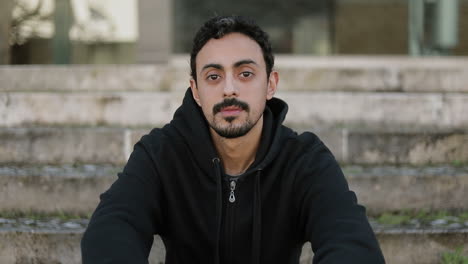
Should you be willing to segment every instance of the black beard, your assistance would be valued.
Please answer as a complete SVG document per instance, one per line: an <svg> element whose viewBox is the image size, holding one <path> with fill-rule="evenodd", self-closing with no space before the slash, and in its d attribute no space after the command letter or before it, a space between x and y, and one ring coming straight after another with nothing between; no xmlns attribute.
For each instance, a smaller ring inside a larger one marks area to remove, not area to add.
<svg viewBox="0 0 468 264"><path fill-rule="evenodd" d="M240 127L229 127L225 128L217 127L214 118L210 126L216 133L222 137L231 139L232 138L242 137L248 133L256 123L252 124L252 122L248 121ZM250 108L248 104L242 101L240 101L235 98L228 98L217 104L213 106L213 117L218 113L224 108L233 106L238 107L248 113L250 112ZM223 119L227 122L231 124L238 117L234 116L228 116Z"/></svg>
<svg viewBox="0 0 468 264"><path fill-rule="evenodd" d="M230 116L223 118L226 119L224 120L230 123L232 123L232 121L233 121L237 118L234 116Z"/></svg>
<svg viewBox="0 0 468 264"><path fill-rule="evenodd" d="M249 121L246 122L246 123L239 127L231 127L223 128L217 127L213 124L210 124L211 127L219 136L230 139L244 136L245 135L251 130L256 123L257 122L253 123ZM226 120L226 121L232 124L232 121L236 118L234 117L229 117L224 119Z"/></svg>

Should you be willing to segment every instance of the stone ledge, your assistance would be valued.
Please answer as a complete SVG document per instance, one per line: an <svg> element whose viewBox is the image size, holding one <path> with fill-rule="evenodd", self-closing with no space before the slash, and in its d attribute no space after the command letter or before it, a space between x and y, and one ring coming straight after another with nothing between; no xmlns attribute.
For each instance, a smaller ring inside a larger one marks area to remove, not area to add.
<svg viewBox="0 0 468 264"><path fill-rule="evenodd" d="M373 57L359 56L338 56L324 57L302 56L291 56L277 55L275 68L280 72L280 90L309 91L389 91L412 92L468 92L468 68L467 57L430 57L418 58L399 56L377 56ZM45 66L0 66L0 79L4 85L0 86L0 91L152 91L174 91L185 90L189 85L190 72L189 65L189 55L174 55L167 64L151 65L82 65L60 66L53 65Z"/></svg>
<svg viewBox="0 0 468 264"><path fill-rule="evenodd" d="M180 96L167 92L87 92L65 93L43 92L39 93L23 92L0 93L0 126L6 127L36 125L55 125L59 124L72 125L92 125L137 126L152 124L163 124L171 120L173 114L182 101L182 93Z"/></svg>
<svg viewBox="0 0 468 264"><path fill-rule="evenodd" d="M2 81L0 91L50 91L62 92L85 91L169 91L169 82L166 78L168 69L166 65L77 65L62 66L58 65L28 65L26 66L0 66L0 78Z"/></svg>
<svg viewBox="0 0 468 264"><path fill-rule="evenodd" d="M468 192L468 167L438 166L413 167L401 166L373 166L369 167L355 166L343 166L342 168L349 183L350 189L354 191L358 197L358 201L366 207L369 214L373 215L389 211L414 210L468 210L468 205L466 202L466 195Z"/></svg>
<svg viewBox="0 0 468 264"><path fill-rule="evenodd" d="M442 253L455 250L456 248L461 247L464 255L468 254L468 229L458 230L416 230L394 229L395 230L376 231L377 237L386 258L387 263L398 264L405 264L409 263L416 264L440 264Z"/></svg>
<svg viewBox="0 0 468 264"><path fill-rule="evenodd" d="M372 215L387 211L424 209L431 210L468 210L468 205L466 201L466 193L468 193L468 167L438 166L423 167L381 166L366 167L353 165L342 167L351 189L356 193L359 203L365 206L368 212ZM58 166L44 165L0 166L0 211L15 211L24 212L35 211L52 213L57 211L81 215L91 213L96 207L99 201L99 195L109 188L117 178L117 174L122 170L122 166L88 164L86 165L62 165Z"/></svg>
<svg viewBox="0 0 468 264"><path fill-rule="evenodd" d="M18 230L12 231L4 230L0 230L0 263L5 264L28 263L50 263L73 264L81 263L80 242L83 230L77 231L22 231ZM376 230L376 235L385 256L387 263L398 264L436 264L440 263L442 253L453 250L462 245L464 254L468 254L468 229L454 230L435 229L427 230L413 230L398 228L400 229ZM163 263L165 254L164 247L160 238L157 235L149 258L149 264L158 264ZM310 248L310 244L306 243L303 248L303 253L301 257L301 264L311 263L313 255Z"/></svg>
<svg viewBox="0 0 468 264"><path fill-rule="evenodd" d="M289 111L284 123L296 127L322 127L353 126L392 128L396 126L400 127L468 129L468 115L462 114L468 112L468 94L456 93L445 94L433 93L393 93L355 92L313 92L287 91L277 93L278 97L285 100L289 106ZM28 126L71 125L144 126L162 125L170 121L175 111L181 104L183 96L183 91L178 92L80 92L66 93L44 92L0 92L0 127Z"/></svg>
<svg viewBox="0 0 468 264"><path fill-rule="evenodd" d="M117 174L123 169L119 166L101 165L86 164L88 165L36 166L0 166L0 199L2 202L0 206L0 211L15 212L28 212L32 211L47 212L63 212L81 215L85 215L93 212L99 202L99 195L108 189L117 178Z"/></svg>
<svg viewBox="0 0 468 264"><path fill-rule="evenodd" d="M109 163L122 164L126 161L129 147L126 141L132 133L122 128L106 128L102 127L94 128L67 128L37 127L35 128L14 128L0 129L0 163L44 164L100 163L105 164Z"/></svg>
<svg viewBox="0 0 468 264"><path fill-rule="evenodd" d="M84 163L107 164L124 164L129 156L135 143L139 140L141 136L150 132L151 128L129 129L113 127L32 127L30 128L0 128L0 164L80 164ZM403 130L396 128L388 131L384 130L366 129L355 130L338 128L336 129L322 129L310 130L317 134L331 150L338 161L344 164L387 164L400 165L409 164L414 165L437 164L468 164L468 133L461 130L435 130L431 131Z"/></svg>

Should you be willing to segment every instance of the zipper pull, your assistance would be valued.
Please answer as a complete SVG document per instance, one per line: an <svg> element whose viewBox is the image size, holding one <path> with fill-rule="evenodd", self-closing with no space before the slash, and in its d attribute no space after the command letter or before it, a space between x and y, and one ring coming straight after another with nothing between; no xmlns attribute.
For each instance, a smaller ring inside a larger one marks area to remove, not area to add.
<svg viewBox="0 0 468 264"><path fill-rule="evenodd" d="M235 193L234 193L236 186L236 181L232 180L230 183L230 191L229 202L234 203L236 199L235 197Z"/></svg>

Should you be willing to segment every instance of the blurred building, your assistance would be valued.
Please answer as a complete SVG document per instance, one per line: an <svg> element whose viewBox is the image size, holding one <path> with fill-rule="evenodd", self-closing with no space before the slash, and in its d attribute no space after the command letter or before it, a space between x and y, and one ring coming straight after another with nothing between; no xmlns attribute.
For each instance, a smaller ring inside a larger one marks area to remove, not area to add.
<svg viewBox="0 0 468 264"><path fill-rule="evenodd" d="M17 0L17 4L13 12L13 18L16 23L12 62L17 63L153 63L166 61L172 53L188 53L194 33L206 19L215 15L236 14L253 17L270 35L275 53L321 55L404 55L410 52L412 34L416 37L421 55L468 55L468 0L319 0L315 1L299 0L282 1L278 0L265 1L187 0L121 0L117 1L103 0ZM435 40L442 38L434 28L442 32L451 32L451 45L441 48ZM447 12L438 12L441 2L450 3L457 9L444 8ZM422 6L415 12L411 10L412 4L417 2ZM419 23L419 28L413 26Z"/></svg>

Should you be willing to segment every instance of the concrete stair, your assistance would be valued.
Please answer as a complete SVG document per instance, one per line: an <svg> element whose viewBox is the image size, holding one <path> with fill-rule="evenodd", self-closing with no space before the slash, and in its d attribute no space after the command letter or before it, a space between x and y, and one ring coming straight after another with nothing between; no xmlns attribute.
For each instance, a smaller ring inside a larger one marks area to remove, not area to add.
<svg viewBox="0 0 468 264"><path fill-rule="evenodd" d="M151 130L169 121L174 111L180 104L189 82L188 56L174 56L167 65L78 66L0 66L0 263L80 263L79 240L88 220L50 220L54 224L14 225L10 222L33 222L37 220L1 217L10 213L31 213L88 215L96 206L101 193L115 180L139 138ZM312 131L321 137L341 164L351 187L372 216L388 212L422 210L433 211L468 212L468 60L463 58L349 57L314 58L278 56L276 68L280 73L280 89L277 95L288 102L290 109L286 123L299 131ZM441 254L462 245L464 254L468 254L468 225L457 228L439 227L384 226L373 224L388 263L439 263ZM164 249L157 237L150 259L152 264L163 262ZM300 263L311 263L310 245L306 245Z"/></svg>
<svg viewBox="0 0 468 264"><path fill-rule="evenodd" d="M468 93L468 61L466 57L431 57L413 58L394 56L351 57L341 56L327 57L285 56L277 55L275 59L275 67L280 73L280 89L287 91L345 91L368 92L443 93ZM188 79L190 72L188 55L180 55L171 57L168 64L160 65L76 65L69 67L46 65L37 66L33 65L12 67L8 66L0 66L1 91L59 91L63 92L82 91L184 91L189 85Z"/></svg>
<svg viewBox="0 0 468 264"><path fill-rule="evenodd" d="M18 211L25 212L36 211L49 213L64 212L80 215L86 214L93 211L99 200L99 195L106 190L116 179L117 173L122 170L122 166L98 164L86 164L82 165L32 165L0 166L0 211ZM439 210L463 210L468 211L468 203L466 203L466 195L468 191L468 167L435 166L425 167L391 166L372 166L374 167L350 165L342 168L348 180L351 189L357 193L361 203L365 204L369 214L373 215L391 211L424 209Z"/></svg>
<svg viewBox="0 0 468 264"><path fill-rule="evenodd" d="M45 221L26 219L17 219L3 225L8 227L3 227L0 231L0 263L44 263L77 264L81 263L80 242L86 224L86 220L77 219L69 220L49 219ZM446 252L466 243L468 239L468 226L456 229L444 228L390 228L374 227L376 235L381 244L382 249L386 254L386 263L440 263L440 252ZM149 259L150 264L157 264L164 263L165 252L163 242L156 235ZM310 243L304 245L300 263L302 264L311 263L312 257ZM7 219L0 219L7 223Z"/></svg>
<svg viewBox="0 0 468 264"><path fill-rule="evenodd" d="M149 132L151 128L93 127L72 127L68 126L54 127L37 127L28 127L0 128L0 163L15 164L109 163L114 164L124 164L131 152L134 144L139 140L141 136ZM343 128L327 129L313 128L309 130L316 133L330 148L339 161L346 164L385 164L402 165L407 164L414 165L437 164L463 164L468 162L468 131L460 130L433 131L421 130L395 130L353 129ZM299 133L305 129L298 128Z"/></svg>
<svg viewBox="0 0 468 264"><path fill-rule="evenodd" d="M289 102L290 110L286 124L297 127L361 126L382 127L414 127L468 129L468 115L463 114L468 104L468 63L466 59L408 59L403 57L365 58L311 58L278 56L276 67L280 73L279 97ZM161 125L170 120L175 109L180 105L181 99L188 85L189 72L187 57L174 57L167 65L149 66L74 66L70 67L50 66L28 66L16 67L0 66L0 114L0 126L9 127L32 125L90 125L129 126Z"/></svg>
<svg viewBox="0 0 468 264"><path fill-rule="evenodd" d="M463 129L468 127L468 115L462 113L468 103L468 94L405 93L347 92L338 92L282 91L276 95L289 103L289 112L286 124L296 127L327 127L346 126L383 127L388 128L395 127L414 127ZM153 124L160 126L170 121L174 112L182 101L183 92L78 92L21 92L3 92L0 96L0 110L2 114L0 121L0 126L9 127L33 125L41 125L45 126L56 125L92 126L96 125L119 126L145 126Z"/></svg>

